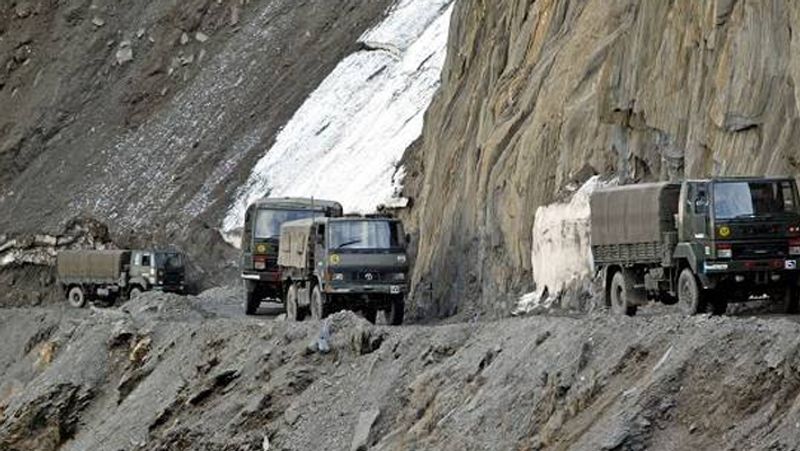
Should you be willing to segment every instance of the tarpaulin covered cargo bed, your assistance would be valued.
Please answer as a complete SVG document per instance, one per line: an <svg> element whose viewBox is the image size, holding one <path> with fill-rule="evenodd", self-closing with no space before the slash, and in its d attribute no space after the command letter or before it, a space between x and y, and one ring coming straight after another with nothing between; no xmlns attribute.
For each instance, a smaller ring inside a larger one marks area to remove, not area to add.
<svg viewBox="0 0 800 451"><path fill-rule="evenodd" d="M77 250L60 252L57 257L57 269L59 278L64 281L99 282L103 281L112 282L118 280L125 265L130 264L130 251L126 250Z"/></svg>
<svg viewBox="0 0 800 451"><path fill-rule="evenodd" d="M665 232L674 232L676 228L673 216L678 212L678 203L680 188L679 184L662 182L628 185L598 190L593 193L590 200L591 218L591 237L593 246L662 242Z"/></svg>

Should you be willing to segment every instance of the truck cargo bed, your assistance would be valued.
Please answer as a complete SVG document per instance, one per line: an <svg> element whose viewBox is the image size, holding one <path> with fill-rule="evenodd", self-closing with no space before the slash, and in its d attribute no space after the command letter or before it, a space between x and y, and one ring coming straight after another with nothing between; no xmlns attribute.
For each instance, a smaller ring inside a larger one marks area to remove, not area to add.
<svg viewBox="0 0 800 451"><path fill-rule="evenodd" d="M93 250L64 251L58 254L57 261L57 268L59 280L63 283L112 283L118 280L125 267L130 261L130 251L124 250L105 250L99 251Z"/></svg>

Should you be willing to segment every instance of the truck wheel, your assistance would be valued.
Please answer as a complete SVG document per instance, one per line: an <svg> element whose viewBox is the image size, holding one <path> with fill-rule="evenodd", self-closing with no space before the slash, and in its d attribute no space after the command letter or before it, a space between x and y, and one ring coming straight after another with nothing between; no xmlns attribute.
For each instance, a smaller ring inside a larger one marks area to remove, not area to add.
<svg viewBox="0 0 800 451"><path fill-rule="evenodd" d="M86 302L85 298L84 293L81 287L76 287L71 288L68 293L68 298L67 296L68 301L71 306L77 308L83 308Z"/></svg>
<svg viewBox="0 0 800 451"><path fill-rule="evenodd" d="M286 317L288 321L302 321L304 316L300 311L298 304L298 298L296 285L292 284L287 291L285 304L286 312Z"/></svg>
<svg viewBox="0 0 800 451"><path fill-rule="evenodd" d="M142 292L141 288L137 287L132 287L129 293L129 299L135 299L141 296Z"/></svg>
<svg viewBox="0 0 800 451"><path fill-rule="evenodd" d="M798 294L800 291L797 286L791 284L786 286L785 290L782 309L784 313L789 314L798 314Z"/></svg>
<svg viewBox="0 0 800 451"><path fill-rule="evenodd" d="M610 297L612 314L632 316L636 314L638 306L632 302L634 298L633 293L634 288L629 276L625 274L624 269L615 273L612 279Z"/></svg>
<svg viewBox="0 0 800 451"><path fill-rule="evenodd" d="M700 289L698 285L696 277L690 268L686 268L679 274L678 285L678 305L682 312L687 315L695 315L703 310L703 306Z"/></svg>
<svg viewBox="0 0 800 451"><path fill-rule="evenodd" d="M387 324L397 326L402 325L404 318L405 300L403 296L392 296L390 299L390 304L388 308L384 310L384 314Z"/></svg>
<svg viewBox="0 0 800 451"><path fill-rule="evenodd" d="M369 322L373 324L375 324L377 320L377 309L373 307L367 307L362 310L362 314L365 319Z"/></svg>
<svg viewBox="0 0 800 451"><path fill-rule="evenodd" d="M313 288L310 302L311 318L318 321L327 317L330 312L330 308L326 301L325 296L321 291L321 290L318 284Z"/></svg>
<svg viewBox="0 0 800 451"><path fill-rule="evenodd" d="M723 291L719 290L715 290L705 293L701 307L705 306L706 312L716 316L726 315L728 304L728 295Z"/></svg>
<svg viewBox="0 0 800 451"><path fill-rule="evenodd" d="M256 314L261 302L257 295L258 290L253 286L246 285L245 290L244 309L246 315L254 315Z"/></svg>

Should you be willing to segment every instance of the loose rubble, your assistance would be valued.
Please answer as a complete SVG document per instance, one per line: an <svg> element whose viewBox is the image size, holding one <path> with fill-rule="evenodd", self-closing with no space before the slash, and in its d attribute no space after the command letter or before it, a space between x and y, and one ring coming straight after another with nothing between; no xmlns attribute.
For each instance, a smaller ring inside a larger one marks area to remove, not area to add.
<svg viewBox="0 0 800 451"><path fill-rule="evenodd" d="M390 449L732 449L793 449L800 441L793 408L800 400L800 384L794 374L800 366L800 327L795 318L695 317L664 315L626 318L596 315L580 318L538 316L484 323L395 327L373 326L351 312L339 312L323 323L275 321L272 317L238 317L232 289L220 289L185 298L148 293L118 309L70 310L54 309L4 309L0 322L0 449L80 450L93 448L174 450L205 449L225 450ZM326 339L328 353L309 352L308 344Z"/></svg>

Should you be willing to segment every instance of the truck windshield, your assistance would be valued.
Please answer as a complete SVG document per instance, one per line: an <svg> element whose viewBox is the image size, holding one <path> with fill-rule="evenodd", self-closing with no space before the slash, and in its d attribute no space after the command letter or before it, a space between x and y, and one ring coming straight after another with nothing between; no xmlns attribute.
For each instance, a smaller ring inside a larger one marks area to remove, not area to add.
<svg viewBox="0 0 800 451"><path fill-rule="evenodd" d="M790 181L752 181L750 182L720 182L714 183L714 214L717 219L728 219L752 217L768 217L772 215L798 211L795 196L794 184Z"/></svg>
<svg viewBox="0 0 800 451"><path fill-rule="evenodd" d="M280 236L280 227L284 222L312 217L313 211L309 210L280 210L260 209L257 213L254 228L254 235L256 239L260 239L275 238ZM322 215L318 211L316 215Z"/></svg>
<svg viewBox="0 0 800 451"><path fill-rule="evenodd" d="M155 259L157 268L172 269L181 269L184 265L182 255L179 253L155 253Z"/></svg>
<svg viewBox="0 0 800 451"><path fill-rule="evenodd" d="M330 249L388 249L402 247L403 231L400 223L392 221L342 221L332 222L330 226Z"/></svg>

